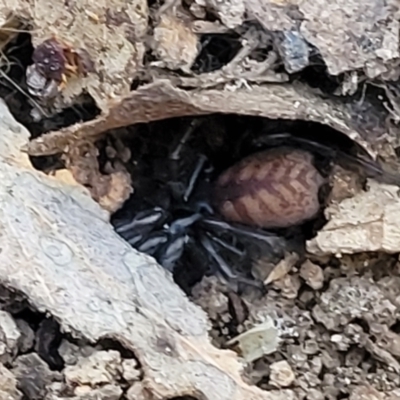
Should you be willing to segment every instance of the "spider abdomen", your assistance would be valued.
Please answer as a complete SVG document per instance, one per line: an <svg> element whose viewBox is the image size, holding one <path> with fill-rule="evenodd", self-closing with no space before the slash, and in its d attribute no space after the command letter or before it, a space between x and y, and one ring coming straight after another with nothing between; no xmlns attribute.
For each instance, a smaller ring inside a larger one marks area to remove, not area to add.
<svg viewBox="0 0 400 400"><path fill-rule="evenodd" d="M215 183L214 190L214 204L221 215L228 221L238 222L263 228L282 228L300 224L316 216L320 208L318 194L320 188L325 181L313 164L313 156L306 151L289 149L264 151L251 155L231 167L221 174Z"/></svg>

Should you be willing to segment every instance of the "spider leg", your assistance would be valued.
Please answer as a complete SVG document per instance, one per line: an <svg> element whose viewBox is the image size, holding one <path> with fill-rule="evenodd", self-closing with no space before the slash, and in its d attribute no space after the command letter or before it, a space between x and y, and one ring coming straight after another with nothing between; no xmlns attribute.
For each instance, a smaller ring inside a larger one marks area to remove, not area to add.
<svg viewBox="0 0 400 400"><path fill-rule="evenodd" d="M288 133L271 133L273 134L264 135L255 139L252 140L254 147L273 146L277 146L283 144L294 137L290 134Z"/></svg>
<svg viewBox="0 0 400 400"><path fill-rule="evenodd" d="M144 236L150 232L156 227L161 225L166 220L167 216L166 212L162 208L156 207L151 210L141 211L128 223L123 220L116 222L115 227L116 232L120 235L133 246L137 244L142 240Z"/></svg>
<svg viewBox="0 0 400 400"><path fill-rule="evenodd" d="M322 154L328 157L334 157L338 154L338 149L320 143L311 139L295 136L289 133L275 133L273 134L266 135L253 141L255 147L262 147L266 146L270 147L283 146L288 144L295 144L302 145L306 149L310 151L317 151Z"/></svg>
<svg viewBox="0 0 400 400"><path fill-rule="evenodd" d="M229 278L231 280L236 280L237 276L227 264L223 258L219 255L212 243L205 235L201 235L200 238L201 243L203 246L212 257L217 263L219 267L219 272L222 272L224 276Z"/></svg>
<svg viewBox="0 0 400 400"><path fill-rule="evenodd" d="M183 253L186 243L189 237L185 234L186 235L177 235L175 236L171 235L171 237L167 244L159 251L156 257L159 263L166 269L171 272L173 272L176 263L181 257Z"/></svg>
<svg viewBox="0 0 400 400"><path fill-rule="evenodd" d="M171 178L168 184L171 188L175 198L181 201L182 197L185 203L188 201L195 187L199 180L199 176L204 169L207 159L206 155L201 155L197 161L194 170L189 177L189 181L186 185L186 178L182 180L182 174L187 175L182 167L181 158L189 156L186 154L182 154L182 150L186 145L197 128L202 124L202 120L198 118L191 120L188 128L187 128L175 149L168 154L169 161L168 166Z"/></svg>
<svg viewBox="0 0 400 400"><path fill-rule="evenodd" d="M218 237L213 235L209 235L211 240L218 244L221 247L229 251L234 254L239 255L237 256L243 257L245 254L245 252L240 250L236 247L219 238Z"/></svg>
<svg viewBox="0 0 400 400"><path fill-rule="evenodd" d="M207 201L203 200L204 201L197 201L193 204L194 210L198 213L206 212L207 213L211 215L214 214L214 211L212 207Z"/></svg>
<svg viewBox="0 0 400 400"><path fill-rule="evenodd" d="M199 214L194 214L188 217L182 218L175 221L169 226L165 227L166 231L165 235L166 243L159 252L158 257L157 256L159 262L163 267L172 272L176 263L181 257L189 237L186 232L188 228L199 220L202 216Z"/></svg>
<svg viewBox="0 0 400 400"><path fill-rule="evenodd" d="M157 232L153 234L152 234L147 238L138 246L137 250L152 256L156 253L159 247L167 242L168 240L167 236L163 233Z"/></svg>
<svg viewBox="0 0 400 400"><path fill-rule="evenodd" d="M384 183L397 185L400 186L400 178L399 174L389 172L377 161L371 158L369 160L361 155L355 155L349 154L337 147L331 148L329 146L307 139L299 138L295 138L295 142L301 143L314 149L325 155L330 155L335 157L338 162L342 163L344 167L362 168L368 177L378 180Z"/></svg>
<svg viewBox="0 0 400 400"><path fill-rule="evenodd" d="M205 218L200 222L210 228L219 231L228 231L247 237L251 239L259 240L267 244L272 248L281 247L286 243L285 239L276 235L272 233L258 229L252 228L247 227L243 225L230 223L213 218Z"/></svg>
<svg viewBox="0 0 400 400"><path fill-rule="evenodd" d="M263 287L261 282L246 278L235 273L232 270L226 262L223 257L219 255L217 250L214 246L211 240L205 235L201 235L200 238L201 243L210 256L212 257L218 266L218 268L215 272L229 284L234 286L234 290L238 291L237 290L237 285L240 283L253 286L261 289Z"/></svg>
<svg viewBox="0 0 400 400"><path fill-rule="evenodd" d="M165 211L158 207L153 208L155 209L150 210L142 211L136 214L136 215L131 222L127 223L124 221L117 221L115 227L116 233L122 234L131 230L136 230L144 227L149 225L153 225L163 220L165 216Z"/></svg>
<svg viewBox="0 0 400 400"><path fill-rule="evenodd" d="M190 178L189 183L183 197L184 201L187 202L189 198L192 193L195 186L198 180L199 176L202 171L207 160L206 156L202 155L201 155L192 174Z"/></svg>
<svg viewBox="0 0 400 400"><path fill-rule="evenodd" d="M352 156L343 152L339 150L338 155L342 160L355 167L362 168L365 172L369 178L372 178L379 181L383 183L396 185L400 187L400 175L389 171L385 170L383 166L379 164L376 160L369 160L359 157Z"/></svg>
<svg viewBox="0 0 400 400"><path fill-rule="evenodd" d="M180 234L178 233L183 233L188 228L202 218L202 214L197 213L187 217L178 219L173 222L170 226L168 230L169 233L173 235Z"/></svg>

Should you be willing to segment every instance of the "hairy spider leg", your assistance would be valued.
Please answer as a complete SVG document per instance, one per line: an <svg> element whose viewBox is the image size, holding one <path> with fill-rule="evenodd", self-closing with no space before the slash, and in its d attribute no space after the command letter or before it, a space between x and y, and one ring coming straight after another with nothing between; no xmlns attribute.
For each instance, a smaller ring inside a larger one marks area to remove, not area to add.
<svg viewBox="0 0 400 400"><path fill-rule="evenodd" d="M142 241L144 237L154 229L161 226L165 221L167 217L167 213L159 207L156 207L151 210L147 210L139 212L132 220L132 221L127 224L122 221L119 223L117 222L115 229L125 240L133 246L137 245Z"/></svg>
<svg viewBox="0 0 400 400"><path fill-rule="evenodd" d="M159 263L166 269L173 272L175 265L182 255L184 251L185 245L187 243L188 239L187 229L198 221L203 216L197 213L187 217L178 219L171 224L164 227L164 234L166 239L165 244L156 255Z"/></svg>
<svg viewBox="0 0 400 400"><path fill-rule="evenodd" d="M203 169L207 160L207 158L205 155L201 155L192 174L190 178L189 183L183 197L183 201L187 202L194 189L195 186L198 181L199 176Z"/></svg>
<svg viewBox="0 0 400 400"><path fill-rule="evenodd" d="M234 254L239 255L237 256L243 257L245 254L245 252L240 250L236 247L235 246L230 244L214 235L208 234L208 235L212 240L223 248L229 251Z"/></svg>
<svg viewBox="0 0 400 400"><path fill-rule="evenodd" d="M156 207L150 211L148 210L139 212L132 220L131 222L127 224L123 221L119 222L116 222L116 226L115 229L117 233L122 234L126 232L135 229L139 229L151 225L160 221L164 216L165 212L160 207Z"/></svg>
<svg viewBox="0 0 400 400"><path fill-rule="evenodd" d="M185 245L188 239L188 235L184 234L179 234L177 235L171 235L167 243L159 253L157 256L158 262L166 269L172 273L177 262L181 257L183 253Z"/></svg>
<svg viewBox="0 0 400 400"><path fill-rule="evenodd" d="M248 285L262 289L263 286L261 282L256 281L252 279L248 279L240 275L234 273L224 259L224 258L219 255L217 250L214 246L211 240L205 235L200 235L200 241L206 251L209 253L216 263L218 267L215 271L215 273L225 280L227 284L236 286L232 289L236 291L238 290L237 285L240 283Z"/></svg>
<svg viewBox="0 0 400 400"><path fill-rule="evenodd" d="M276 133L272 134L266 135L256 139L253 142L257 148L265 145L273 147L280 146L284 146L289 143L294 144L298 144L303 146L310 151L317 151L322 154L328 157L334 157L337 155L338 149L327 146L317 142L310 139L306 139L293 135L289 133Z"/></svg>
<svg viewBox="0 0 400 400"><path fill-rule="evenodd" d="M191 216L179 219L173 222L168 229L168 232L173 235L180 234L184 233L187 229L195 223L202 218L202 214L196 213L192 215Z"/></svg>
<svg viewBox="0 0 400 400"><path fill-rule="evenodd" d="M352 165L355 167L360 167L364 170L368 177L374 179L379 180L383 183L392 184L400 186L400 178L399 174L392 173L384 169L384 167L377 161L372 159L368 160L360 156L355 156L347 153L338 148L331 149L327 146L311 140L299 138L294 138L300 143L312 146L316 149L322 151L329 152L329 151L334 153L334 155L338 161L344 161L348 163L348 165Z"/></svg>
<svg viewBox="0 0 400 400"><path fill-rule="evenodd" d="M153 232L155 233L150 233L150 234L145 241L138 246L138 251L145 253L149 255L154 256L161 244L162 245L163 245L168 242L168 238L166 234L163 232Z"/></svg>
<svg viewBox="0 0 400 400"><path fill-rule="evenodd" d="M175 149L170 153L168 158L171 162L169 166L171 172L171 176L174 177L171 182L168 183L171 188L173 193L177 193L179 198L182 196L184 202L188 202L189 198L193 191L198 181L200 174L203 170L207 159L204 155L201 155L189 179L189 182L184 190L183 190L181 182L177 183L175 180L179 175L180 165L179 167L178 161L180 160L183 147L185 146L191 137L195 130L199 127L202 122L200 119L195 119L190 122L189 126L184 133ZM183 194L180 193L183 191Z"/></svg>
<svg viewBox="0 0 400 400"><path fill-rule="evenodd" d="M243 225L235 223L236 224L230 223L213 218L209 217L210 218L204 218L201 223L217 231L230 231L237 234L253 239L259 240L267 244L273 249L283 246L286 242L285 239L273 233L268 232L260 229L249 228Z"/></svg>
<svg viewBox="0 0 400 400"><path fill-rule="evenodd" d="M236 282L261 288L263 284L253 279L249 279L239 274L234 274L225 259L219 253L216 245L237 255L242 259L249 255L247 251L242 251L233 245L218 237L208 231L211 230L220 233L224 233L229 232L237 234L248 239L254 240L267 245L268 250L273 255L277 255L279 251L286 243L285 239L274 234L252 228L250 228L237 224L228 223L214 218L205 218L199 223L206 227L206 234L202 234L200 237L201 242L206 251L210 254L216 263L225 280ZM265 246L263 246L265 251Z"/></svg>

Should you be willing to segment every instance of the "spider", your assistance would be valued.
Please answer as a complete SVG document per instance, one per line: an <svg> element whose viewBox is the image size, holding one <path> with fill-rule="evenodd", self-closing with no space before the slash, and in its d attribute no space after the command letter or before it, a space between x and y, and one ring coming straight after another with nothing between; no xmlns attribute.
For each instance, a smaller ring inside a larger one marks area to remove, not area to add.
<svg viewBox="0 0 400 400"><path fill-rule="evenodd" d="M210 150L194 131L199 130L200 120L193 120L177 144L168 145L169 139L162 139L163 144L159 146L157 136L144 140L145 135L133 146L139 155L132 172L135 192L125 206L112 217L115 230L136 249L152 256L166 269L178 276L187 274L189 265L195 281L205 274L216 274L236 290L243 285L263 286L252 275L251 270L254 260L267 256L271 261L280 259L286 251L302 251L304 242L300 228L317 217L321 211L321 190L326 186L332 162L341 162L348 168L361 170L368 176L391 183L400 184L400 178L396 175L385 172L380 165L363 154L343 150L331 143L322 144L306 136L300 137L287 133L277 133L262 135L255 134L241 135L240 141L230 140L233 144L225 154L219 152L226 142L219 144L217 153ZM218 141L218 137L211 132L210 139Z"/></svg>

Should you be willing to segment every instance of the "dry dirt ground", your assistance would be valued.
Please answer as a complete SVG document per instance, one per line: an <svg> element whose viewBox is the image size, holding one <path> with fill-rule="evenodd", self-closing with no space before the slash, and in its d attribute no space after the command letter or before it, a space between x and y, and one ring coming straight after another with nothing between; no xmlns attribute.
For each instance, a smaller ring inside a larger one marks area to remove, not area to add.
<svg viewBox="0 0 400 400"><path fill-rule="evenodd" d="M255 400L400 400L400 131L400 93L399 6L396 0L335 1L203 0L129 1L115 0L37 1L0 0L0 228L0 400L28 399L43 400L69 399L136 400L142 399ZM226 240L227 224L213 230L203 220L187 229L182 220L193 222L199 206L208 209L211 177L250 154L259 146L277 149L287 145L309 150L325 182L320 194L321 211L305 224L270 230L236 231ZM171 256L162 252L167 248L180 253L172 273L166 269ZM176 200L181 193L191 199L184 206ZM153 225L160 214L165 218L160 226Z"/></svg>

